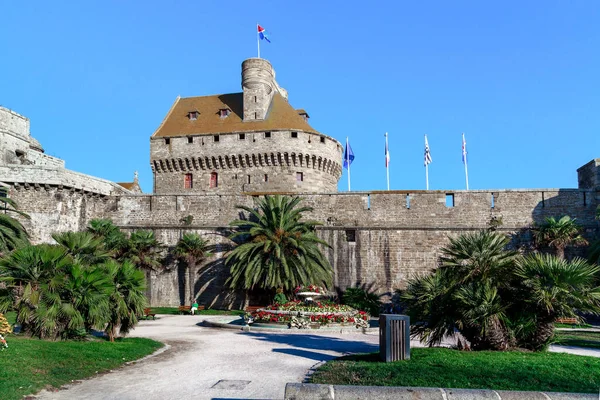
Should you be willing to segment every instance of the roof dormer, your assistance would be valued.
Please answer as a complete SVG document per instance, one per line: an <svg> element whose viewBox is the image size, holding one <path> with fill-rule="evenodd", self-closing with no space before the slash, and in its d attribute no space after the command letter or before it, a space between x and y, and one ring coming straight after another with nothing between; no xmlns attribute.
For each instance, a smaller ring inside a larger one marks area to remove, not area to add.
<svg viewBox="0 0 600 400"><path fill-rule="evenodd" d="M305 120L303 121L308 121L309 117L310 118L307 112L303 109L298 109L296 110L298 114L299 115Z"/></svg>
<svg viewBox="0 0 600 400"><path fill-rule="evenodd" d="M188 112L188 119L191 120L197 120L198 116L199 116L200 112L196 110L193 110Z"/></svg>
<svg viewBox="0 0 600 400"><path fill-rule="evenodd" d="M219 110L219 115L221 119L223 119L229 116L231 112L231 109L229 108L222 108L220 109Z"/></svg>

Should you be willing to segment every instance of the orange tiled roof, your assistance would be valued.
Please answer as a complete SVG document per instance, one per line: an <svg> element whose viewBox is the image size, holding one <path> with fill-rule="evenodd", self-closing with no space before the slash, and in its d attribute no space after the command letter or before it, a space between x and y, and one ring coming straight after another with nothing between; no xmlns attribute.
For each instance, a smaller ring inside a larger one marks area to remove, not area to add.
<svg viewBox="0 0 600 400"><path fill-rule="evenodd" d="M198 97L178 98L158 129L154 132L153 137L165 137L195 135L207 135L221 133L280 130L299 130L317 133L293 107L278 93L274 95L270 109L265 120L259 121L243 121L243 93L228 94ZM228 108L232 111L227 118L220 118L219 110ZM200 112L196 120L190 120L187 114L192 111Z"/></svg>

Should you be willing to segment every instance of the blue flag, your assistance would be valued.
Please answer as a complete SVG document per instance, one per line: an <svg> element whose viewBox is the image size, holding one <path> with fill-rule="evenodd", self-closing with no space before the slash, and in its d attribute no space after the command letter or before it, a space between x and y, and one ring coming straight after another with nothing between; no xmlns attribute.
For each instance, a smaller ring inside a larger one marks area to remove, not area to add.
<svg viewBox="0 0 600 400"><path fill-rule="evenodd" d="M344 162L343 164L344 168L348 168L350 164L351 164L355 157L351 148L348 141L347 140L344 156Z"/></svg>

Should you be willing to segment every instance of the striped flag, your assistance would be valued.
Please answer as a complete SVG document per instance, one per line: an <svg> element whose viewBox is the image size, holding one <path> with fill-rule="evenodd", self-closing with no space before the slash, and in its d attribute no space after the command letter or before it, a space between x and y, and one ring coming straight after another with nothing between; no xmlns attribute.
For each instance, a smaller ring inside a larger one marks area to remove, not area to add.
<svg viewBox="0 0 600 400"><path fill-rule="evenodd" d="M467 162L467 155L466 142L464 132L462 135L462 161L465 165Z"/></svg>
<svg viewBox="0 0 600 400"><path fill-rule="evenodd" d="M427 136L425 134L425 142L424 161L424 165L426 166L432 162L432 160L430 152L430 148L429 148Z"/></svg>

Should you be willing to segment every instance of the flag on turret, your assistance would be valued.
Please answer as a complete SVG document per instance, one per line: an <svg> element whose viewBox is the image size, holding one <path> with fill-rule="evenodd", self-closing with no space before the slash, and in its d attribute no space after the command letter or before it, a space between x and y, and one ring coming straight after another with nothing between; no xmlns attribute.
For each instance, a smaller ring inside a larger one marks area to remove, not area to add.
<svg viewBox="0 0 600 400"><path fill-rule="evenodd" d="M265 40L270 43L270 39L268 37L266 32L264 28L259 25L257 25L258 31L259 36L261 40Z"/></svg>

